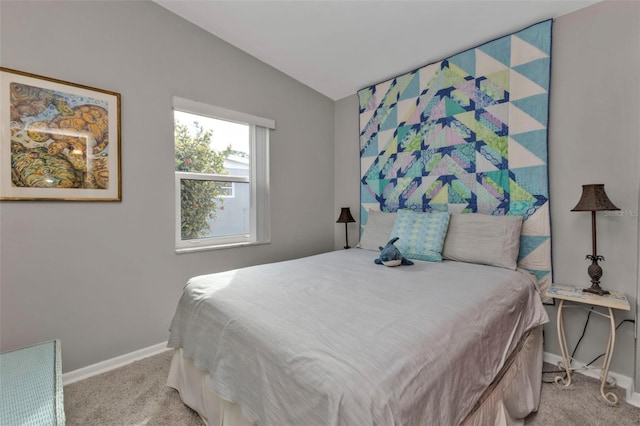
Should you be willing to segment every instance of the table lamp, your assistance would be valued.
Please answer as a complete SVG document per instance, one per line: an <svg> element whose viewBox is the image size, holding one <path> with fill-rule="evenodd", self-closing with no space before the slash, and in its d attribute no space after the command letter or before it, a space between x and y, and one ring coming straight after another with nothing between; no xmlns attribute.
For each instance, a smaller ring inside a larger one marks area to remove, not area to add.
<svg viewBox="0 0 640 426"><path fill-rule="evenodd" d="M603 273L597 261L605 261L604 257L597 254L596 211L604 211L621 210L610 201L605 192L604 188L604 184L590 184L586 185L582 185L583 190L582 195L577 205L570 211L590 211L592 219L592 254L585 257L592 262L588 269L588 274L591 279L592 287L583 289L586 292L601 295L610 294L608 290L603 290L600 286L600 279Z"/></svg>
<svg viewBox="0 0 640 426"><path fill-rule="evenodd" d="M337 223L345 223L346 244L344 248L349 249L350 248L348 242L348 233L347 224L350 223L355 222L355 220L352 216L349 207L342 207L341 210L339 217L336 222Z"/></svg>

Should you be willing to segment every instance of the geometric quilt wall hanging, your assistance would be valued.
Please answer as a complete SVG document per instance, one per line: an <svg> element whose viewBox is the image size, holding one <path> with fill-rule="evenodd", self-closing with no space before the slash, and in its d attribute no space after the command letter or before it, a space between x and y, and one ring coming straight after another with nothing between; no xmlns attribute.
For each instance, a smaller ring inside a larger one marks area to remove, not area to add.
<svg viewBox="0 0 640 426"><path fill-rule="evenodd" d="M535 274L543 301L550 302L543 294L551 284L551 245L547 146L552 20L547 20L410 72L358 91L360 115L361 199L361 223L366 226L367 210L393 212L401 209L524 216L518 265Z"/></svg>

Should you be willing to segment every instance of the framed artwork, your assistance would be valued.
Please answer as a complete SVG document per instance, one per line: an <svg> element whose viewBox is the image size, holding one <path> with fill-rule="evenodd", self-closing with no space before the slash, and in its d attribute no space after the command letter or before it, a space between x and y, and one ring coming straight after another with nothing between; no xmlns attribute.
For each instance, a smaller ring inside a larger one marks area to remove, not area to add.
<svg viewBox="0 0 640 426"><path fill-rule="evenodd" d="M64 200L87 201L121 201L120 116L120 94L108 91L0 67L0 200Z"/></svg>

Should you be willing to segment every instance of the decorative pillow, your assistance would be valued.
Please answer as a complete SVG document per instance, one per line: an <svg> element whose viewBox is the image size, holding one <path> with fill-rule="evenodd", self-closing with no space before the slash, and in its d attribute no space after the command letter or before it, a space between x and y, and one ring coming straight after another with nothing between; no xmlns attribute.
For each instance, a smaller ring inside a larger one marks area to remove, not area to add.
<svg viewBox="0 0 640 426"><path fill-rule="evenodd" d="M496 216L474 213L456 214L451 216L447 235L445 241L443 252L443 259L488 265L515 270L520 246L520 236L523 220L522 216Z"/></svg>
<svg viewBox="0 0 640 426"><path fill-rule="evenodd" d="M379 251L379 247L384 247L390 239L391 233L396 217L396 213L367 210L367 220L362 233L359 243L357 247L368 250Z"/></svg>
<svg viewBox="0 0 640 426"><path fill-rule="evenodd" d="M398 210L391 236L400 238L395 245L402 253L407 258L437 262L443 261L441 255L449 221L450 214L447 212L433 212L429 213L421 212L417 212L402 209Z"/></svg>

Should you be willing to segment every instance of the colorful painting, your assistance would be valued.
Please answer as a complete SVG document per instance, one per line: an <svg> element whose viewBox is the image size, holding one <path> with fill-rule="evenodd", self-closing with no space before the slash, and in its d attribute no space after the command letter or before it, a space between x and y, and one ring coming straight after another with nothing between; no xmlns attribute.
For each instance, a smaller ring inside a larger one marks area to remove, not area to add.
<svg viewBox="0 0 640 426"><path fill-rule="evenodd" d="M119 153L120 135L119 120L120 98L119 94L7 69L1 67L0 106L1 139L0 144L0 200L40 200L44 199L63 200L120 200L120 157Z"/></svg>
<svg viewBox="0 0 640 426"><path fill-rule="evenodd" d="M552 301L544 293L552 282L547 147L547 137L552 21L548 20L381 83L360 90L361 222L366 226L367 210L394 211L401 209L463 213L477 212L494 215L519 215L524 217L519 264L536 275L544 302Z"/></svg>

